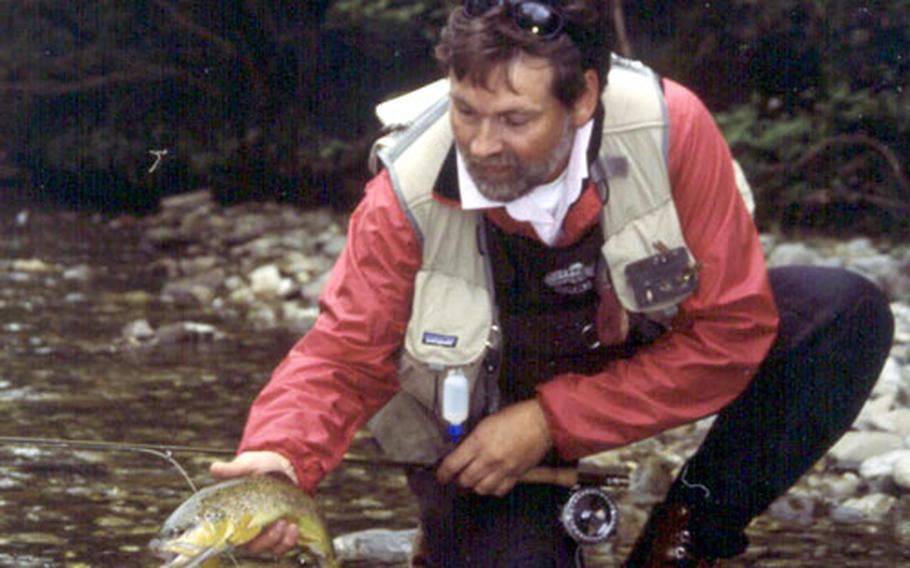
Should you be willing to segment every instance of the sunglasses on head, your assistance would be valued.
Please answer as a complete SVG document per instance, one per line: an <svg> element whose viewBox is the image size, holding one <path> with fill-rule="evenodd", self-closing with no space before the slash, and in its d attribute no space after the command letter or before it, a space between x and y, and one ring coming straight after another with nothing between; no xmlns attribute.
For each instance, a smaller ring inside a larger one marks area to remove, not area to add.
<svg viewBox="0 0 910 568"><path fill-rule="evenodd" d="M479 17L495 7L504 6L512 20L519 28L543 39L549 40L557 38L563 30L565 23L563 17L555 6L542 1L506 0L466 0L463 6L466 14L470 17Z"/></svg>

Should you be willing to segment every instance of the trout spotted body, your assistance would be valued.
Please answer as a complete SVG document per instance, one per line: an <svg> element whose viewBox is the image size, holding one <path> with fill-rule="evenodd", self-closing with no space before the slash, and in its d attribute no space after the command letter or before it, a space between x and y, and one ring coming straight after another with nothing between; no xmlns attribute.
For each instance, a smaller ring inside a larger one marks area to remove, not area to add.
<svg viewBox="0 0 910 568"><path fill-rule="evenodd" d="M330 537L321 519L314 499L289 483L267 476L238 478L222 482L200 490L178 507L165 522L157 537L149 544L152 551L165 561L161 568L210 568L218 565L218 556L255 538L265 527L282 518L299 526L299 543L305 554L314 559L321 568L338 568Z"/></svg>

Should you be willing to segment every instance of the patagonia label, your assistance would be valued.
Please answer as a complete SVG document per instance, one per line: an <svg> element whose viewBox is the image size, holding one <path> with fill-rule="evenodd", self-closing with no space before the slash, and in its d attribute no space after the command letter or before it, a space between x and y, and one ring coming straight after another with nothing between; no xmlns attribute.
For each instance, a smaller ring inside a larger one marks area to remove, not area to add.
<svg viewBox="0 0 910 568"><path fill-rule="evenodd" d="M458 340L458 336L447 335L431 332L424 332L422 338L422 344L450 348L455 348Z"/></svg>

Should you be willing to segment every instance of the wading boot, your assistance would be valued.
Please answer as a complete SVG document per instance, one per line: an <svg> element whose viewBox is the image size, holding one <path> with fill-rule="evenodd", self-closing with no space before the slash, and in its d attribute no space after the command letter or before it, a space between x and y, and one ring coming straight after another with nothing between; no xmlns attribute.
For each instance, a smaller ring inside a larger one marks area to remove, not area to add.
<svg viewBox="0 0 910 568"><path fill-rule="evenodd" d="M690 506L682 502L665 502L654 507L648 520L632 551L623 566L625 568L716 568L720 566L719 561L705 554L699 550L693 534L693 514Z"/></svg>

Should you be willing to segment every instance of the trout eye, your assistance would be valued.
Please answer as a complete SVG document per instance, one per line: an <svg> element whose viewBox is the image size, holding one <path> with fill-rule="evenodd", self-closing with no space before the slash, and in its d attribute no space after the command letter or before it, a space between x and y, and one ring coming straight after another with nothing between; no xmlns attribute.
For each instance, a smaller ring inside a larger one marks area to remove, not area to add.
<svg viewBox="0 0 910 568"><path fill-rule="evenodd" d="M176 525L171 525L173 526L165 527L162 529L160 534L162 538L167 539L172 539L180 535L186 530L186 526Z"/></svg>

